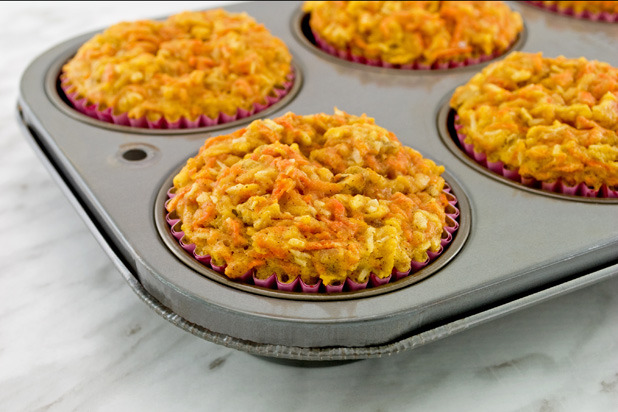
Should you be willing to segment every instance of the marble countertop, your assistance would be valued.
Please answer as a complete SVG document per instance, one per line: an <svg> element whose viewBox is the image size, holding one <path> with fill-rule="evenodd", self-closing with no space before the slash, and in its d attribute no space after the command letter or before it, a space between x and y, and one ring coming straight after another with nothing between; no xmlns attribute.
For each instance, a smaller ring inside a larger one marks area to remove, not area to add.
<svg viewBox="0 0 618 412"><path fill-rule="evenodd" d="M30 61L46 49L75 35L122 20L136 19L213 6L213 2L84 3L44 2L36 3L3 3L0 9L0 49L4 60L0 68L0 192L2 224L0 233L0 411L132 410L309 411L351 410L368 411L420 410L531 411L618 411L618 278L611 279L399 355L327 367L303 368L279 364L201 340L158 317L131 290L27 144L14 117L20 76Z"/></svg>

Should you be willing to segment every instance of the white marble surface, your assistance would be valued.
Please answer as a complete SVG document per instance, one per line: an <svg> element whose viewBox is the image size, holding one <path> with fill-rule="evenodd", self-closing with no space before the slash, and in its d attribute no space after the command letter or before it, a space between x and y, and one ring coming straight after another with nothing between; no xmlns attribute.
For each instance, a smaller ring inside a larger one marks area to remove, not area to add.
<svg viewBox="0 0 618 412"><path fill-rule="evenodd" d="M42 51L72 36L125 19L148 17L211 6L207 3L75 4L57 3L0 3L0 170L0 215L3 223L0 229L0 411L132 410L302 411L323 410L394 411L398 410L449 411L618 411L618 279L612 279L397 356L322 368L302 368L283 366L198 339L160 318L132 292L28 146L16 124L14 113L19 79L27 64Z"/></svg>

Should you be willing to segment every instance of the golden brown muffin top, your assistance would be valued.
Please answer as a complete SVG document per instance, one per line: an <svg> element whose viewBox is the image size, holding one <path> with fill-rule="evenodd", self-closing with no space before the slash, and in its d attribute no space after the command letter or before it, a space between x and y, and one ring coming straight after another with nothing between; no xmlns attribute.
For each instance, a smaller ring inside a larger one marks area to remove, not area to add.
<svg viewBox="0 0 618 412"><path fill-rule="evenodd" d="M502 2L468 1L306 1L303 9L310 13L310 27L327 43L340 50L350 50L352 54L393 64L401 65L413 63L431 64L442 61L463 61L469 58L477 58L507 51L523 28L521 16Z"/></svg>
<svg viewBox="0 0 618 412"><path fill-rule="evenodd" d="M412 149L402 145L394 134L376 125L373 119L364 116L358 117L336 110L334 115L320 114L304 116L289 113L277 119L257 120L237 132L208 139L195 157L190 159L174 180L175 195L168 204L168 211L174 211L181 220L186 239L195 244L197 254L210 255L216 265L227 265L225 275L235 279L255 268L257 278L264 279L276 273L281 281L293 281L298 275L307 284L315 284L321 279L325 285L340 285L349 277L358 284L366 282L371 272L382 278L388 277L394 268L402 271L409 269L411 260L422 262L427 259L427 251L438 251L445 220L446 197L443 191L444 181L440 175L444 169Z"/></svg>
<svg viewBox="0 0 618 412"><path fill-rule="evenodd" d="M197 12L184 12L170 17L164 21L146 20L120 23L110 27L86 42L63 68L62 79L70 83L69 93L74 92L103 109L111 107L116 114L126 113L133 119L145 117L154 122L163 116L169 121L176 121L182 117L192 120L203 114L214 119L222 112L233 116L239 107L250 111L255 103L264 103L266 96L273 93L273 89L284 84L291 69L291 55L283 42L269 33L267 29L245 13L233 14L220 9Z"/></svg>
<svg viewBox="0 0 618 412"><path fill-rule="evenodd" d="M586 11L594 13L599 13L604 12L618 14L618 1L542 1L541 3L545 6L557 6L558 10L563 11L570 10L574 12L579 13Z"/></svg>
<svg viewBox="0 0 618 412"><path fill-rule="evenodd" d="M583 58L571 59L563 57L545 58L541 53L535 54L515 52L502 61L491 64L475 76L465 85L457 88L451 100L451 107L456 110L467 142L473 144L476 151L486 153L490 161L502 161L509 169L519 169L520 175L551 183L559 178L571 187L581 183L596 189L605 184L611 187L618 187L618 70L608 64Z"/></svg>

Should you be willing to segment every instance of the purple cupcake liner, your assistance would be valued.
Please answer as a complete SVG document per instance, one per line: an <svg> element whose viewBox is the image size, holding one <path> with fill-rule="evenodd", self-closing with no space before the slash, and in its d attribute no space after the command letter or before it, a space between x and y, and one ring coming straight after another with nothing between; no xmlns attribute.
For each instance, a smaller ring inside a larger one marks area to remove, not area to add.
<svg viewBox="0 0 618 412"><path fill-rule="evenodd" d="M597 198L618 198L618 189L612 189L604 184L597 190L586 186L583 182L574 186L569 186L560 179L552 182L543 182L530 177L520 175L517 169L508 169L502 161L492 162L487 160L487 154L476 152L473 145L465 142L466 135L460 131L463 126L458 123L460 117L456 114L454 126L460 146L468 156L481 166L486 168L497 174L515 182L531 188L544 190L544 191L574 196Z"/></svg>
<svg viewBox="0 0 618 412"><path fill-rule="evenodd" d="M300 283L301 291L305 293L318 293L322 284L322 279L319 279L317 283L313 285L309 285L300 279Z"/></svg>
<svg viewBox="0 0 618 412"><path fill-rule="evenodd" d="M474 58L467 58L462 61L437 61L430 65L417 62L406 64L393 64L377 59L371 59L361 56L355 55L349 50L340 50L329 44L314 31L312 31L317 47L325 52L336 57L352 62L377 67L407 70L444 70L479 64L496 58L507 52L495 52L489 55L484 55Z"/></svg>
<svg viewBox="0 0 618 412"><path fill-rule="evenodd" d="M276 285L278 290L282 291L291 292L295 291L300 284L300 280L301 281L300 277L296 277L295 279L290 282L281 282L277 276L275 276Z"/></svg>
<svg viewBox="0 0 618 412"><path fill-rule="evenodd" d="M276 276L277 275L273 274L271 276L266 279L259 279L255 277L252 278L254 285L270 289L277 289L276 284Z"/></svg>
<svg viewBox="0 0 618 412"><path fill-rule="evenodd" d="M231 122L251 116L262 111L283 99L290 91L294 83L296 76L293 67L292 70L287 76L287 81L282 84L280 88L273 88L274 96L266 96L266 103L254 103L253 108L250 110L239 108L236 114L232 115L221 113L215 118L211 118L205 115L201 115L195 120L190 120L183 117L174 122L169 122L163 117L156 121L151 121L144 117L136 119L130 118L126 112L118 115L114 114L112 108L108 108L101 110L99 104L89 104L86 98L79 98L77 92L67 92L71 85L66 79L61 80L61 87L65 95L71 103L72 107L81 113L98 120L118 125L138 128L157 129L187 129L203 127L208 127Z"/></svg>
<svg viewBox="0 0 618 412"><path fill-rule="evenodd" d="M567 16L579 19L605 22L614 23L618 22L618 14L614 13L604 12L591 12L586 10L579 12L574 11L573 9L559 9L558 5L546 5L541 1L526 1L526 3L544 10Z"/></svg>
<svg viewBox="0 0 618 412"><path fill-rule="evenodd" d="M406 271L398 271L395 267L387 278L380 278L372 272L365 283L357 283L348 278L340 285L325 285L320 278L318 284L308 285L298 277L289 282L282 282L274 273L266 279L260 279L255 276L255 270L250 270L240 278L236 279L226 278L232 281L252 285L268 289L289 292L314 293L325 293L329 294L362 290L382 286L402 279L417 272L439 257L446 249L451 242L459 226L457 219L460 213L457 207L457 199L451 192L450 187L445 186L444 190L448 203L446 217L447 224L444 228L439 250L435 252L427 251L428 258L423 262L411 261L410 268ZM210 256L197 254L195 244L185 242L180 219L167 212L166 217L170 232L178 242L180 246L198 261L223 276L227 265L217 265L213 263ZM173 187L167 193L168 199L165 204L167 211L167 204L175 195Z"/></svg>
<svg viewBox="0 0 618 412"><path fill-rule="evenodd" d="M372 272L369 279L370 285L369 287L376 287L384 285L390 282L393 277L393 273L391 273L388 277L384 278L380 278L374 274Z"/></svg>

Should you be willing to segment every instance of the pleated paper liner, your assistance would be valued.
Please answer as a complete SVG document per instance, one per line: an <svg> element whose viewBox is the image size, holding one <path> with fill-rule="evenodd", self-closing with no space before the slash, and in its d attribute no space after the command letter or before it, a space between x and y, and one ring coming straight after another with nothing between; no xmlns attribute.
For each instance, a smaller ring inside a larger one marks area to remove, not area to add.
<svg viewBox="0 0 618 412"><path fill-rule="evenodd" d="M328 43L321 37L315 31L311 30L315 40L316 46L325 52L338 58L352 62L376 67L380 67L393 69L412 70L442 70L462 67L479 64L496 58L507 53L514 45L515 41L503 52L495 52L489 55L484 55L474 58L469 57L462 60L439 60L430 65L423 63L415 62L407 64L393 64L377 59L371 59L361 56L355 55L349 50L344 50L338 49Z"/></svg>
<svg viewBox="0 0 618 412"><path fill-rule="evenodd" d="M211 118L205 115L200 116L193 121L183 117L178 120L173 122L169 121L163 117L156 121L151 121L144 116L136 119L130 118L127 113L115 114L112 108L101 109L99 104L93 104L88 102L86 98L80 97L77 92L67 92L72 85L65 79L61 79L60 85L65 95L75 110L90 117L101 121L118 125L140 128L153 129L189 129L203 127L208 127L223 124L245 118L251 116L264 110L283 99L290 91L294 83L296 76L293 69L287 76L287 81L280 86L274 88L271 95L266 96L266 103L254 103L251 110L239 108L235 115L228 115L224 113L220 113L216 118Z"/></svg>
<svg viewBox="0 0 618 412"><path fill-rule="evenodd" d="M460 131L463 127L459 122L459 116L455 115L454 126L460 146L468 156L480 165L508 179L528 187L565 195L595 198L618 198L618 188L611 188L606 185L601 186L598 190L589 187L582 182L574 186L570 186L561 181L561 179L551 182L540 181L530 177L520 175L517 169L508 169L502 161L494 162L488 161L486 154L475 151L473 145L465 142L466 135Z"/></svg>
<svg viewBox="0 0 618 412"><path fill-rule="evenodd" d="M618 22L618 13L602 12L593 12L585 10L577 12L571 8L566 8L562 9L557 6L559 5L546 5L541 1L525 1L529 4L547 11L579 19L614 23Z"/></svg>
<svg viewBox="0 0 618 412"><path fill-rule="evenodd" d="M411 261L410 269L404 272L393 269L392 273L386 278L380 278L371 273L367 282L360 284L355 282L348 278L345 282L339 285L323 285L321 278L317 284L309 285L302 281L300 277L284 282L274 274L266 279L258 279L251 270L238 279L228 279L241 283L274 290L303 293L324 293L328 294L361 290L377 287L403 279L417 272L439 257L449 246L459 226L458 219L460 213L457 204L457 198L451 193L451 189L446 184L444 191L449 203L446 208L446 221L447 225L443 230L440 249L436 252L427 251L428 257L424 262ZM181 229L181 221L173 212L166 215L166 219L171 233L177 240L182 248L188 252L199 262L224 276L225 266L219 266L212 263L210 256L199 255L195 252L196 248L195 244L188 243L184 237L184 233ZM173 188L168 191L168 200L174 197Z"/></svg>

